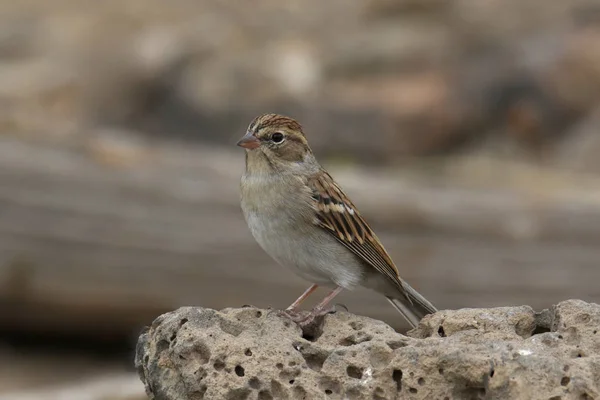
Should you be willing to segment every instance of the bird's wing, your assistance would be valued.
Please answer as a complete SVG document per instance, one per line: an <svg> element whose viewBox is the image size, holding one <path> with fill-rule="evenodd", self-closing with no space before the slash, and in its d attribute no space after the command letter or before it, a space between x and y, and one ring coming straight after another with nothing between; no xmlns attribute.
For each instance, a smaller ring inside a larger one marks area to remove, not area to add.
<svg viewBox="0 0 600 400"><path fill-rule="evenodd" d="M372 230L346 195L327 172L322 170L308 180L308 184L312 191L312 196L317 214L316 224L331 234L342 244L362 260L374 268L397 284L401 285L401 280L397 269L390 257Z"/></svg>

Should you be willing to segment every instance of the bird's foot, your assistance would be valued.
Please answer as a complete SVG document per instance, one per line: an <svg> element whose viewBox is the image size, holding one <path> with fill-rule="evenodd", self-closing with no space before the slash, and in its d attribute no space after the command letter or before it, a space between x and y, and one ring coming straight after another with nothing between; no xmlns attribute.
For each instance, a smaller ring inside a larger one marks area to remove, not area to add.
<svg viewBox="0 0 600 400"><path fill-rule="evenodd" d="M281 310L275 311L276 315L292 320L294 322L298 323L306 319L309 312L292 309L288 309L284 310Z"/></svg>
<svg viewBox="0 0 600 400"><path fill-rule="evenodd" d="M317 307L310 311L301 311L293 309L289 309L278 311L277 314L278 315L285 317L291 320L297 324L301 327L305 327L309 325L315 321L318 317L322 317L328 314L336 312L336 306L330 306L332 307L322 308Z"/></svg>

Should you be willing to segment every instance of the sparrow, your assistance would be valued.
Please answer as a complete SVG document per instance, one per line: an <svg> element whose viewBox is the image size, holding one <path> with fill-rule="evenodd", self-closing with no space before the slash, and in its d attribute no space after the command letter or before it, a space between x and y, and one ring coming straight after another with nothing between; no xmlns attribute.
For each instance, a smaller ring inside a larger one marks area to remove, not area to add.
<svg viewBox="0 0 600 400"><path fill-rule="evenodd" d="M286 314L297 322L306 323L329 311L328 304L344 289L351 290L359 286L366 287L384 295L414 329L423 317L437 311L433 305L401 278L397 268L378 238L354 205L333 178L317 161L298 122L291 118L275 114L265 114L254 119L237 145L245 149L245 170L241 179L241 207L248 226L256 241L276 262L293 270L296 274L313 284L285 310ZM300 304L320 286L330 287L332 291L306 316L298 313Z"/></svg>

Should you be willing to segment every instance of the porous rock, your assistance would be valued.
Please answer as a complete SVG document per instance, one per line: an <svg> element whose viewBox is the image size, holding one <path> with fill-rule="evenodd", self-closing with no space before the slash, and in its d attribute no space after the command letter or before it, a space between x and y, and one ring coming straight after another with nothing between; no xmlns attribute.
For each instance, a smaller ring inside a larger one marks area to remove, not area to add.
<svg viewBox="0 0 600 400"><path fill-rule="evenodd" d="M538 314L528 306L485 309L444 310L424 318L418 327L402 336L383 322L345 312L328 315L304 330L276 312L249 307L217 311L210 309L186 307L160 316L139 338L136 365L149 397L156 400L207 399L457 399L600 399L600 305L576 300L568 300Z"/></svg>

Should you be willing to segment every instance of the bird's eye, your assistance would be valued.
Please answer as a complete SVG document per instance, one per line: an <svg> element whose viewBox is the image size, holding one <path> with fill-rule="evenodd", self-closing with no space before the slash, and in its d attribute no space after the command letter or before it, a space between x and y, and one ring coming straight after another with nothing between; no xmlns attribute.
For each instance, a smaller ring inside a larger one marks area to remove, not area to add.
<svg viewBox="0 0 600 400"><path fill-rule="evenodd" d="M284 138L284 137L283 133L279 132L276 132L271 135L271 141L278 144L279 143L283 142Z"/></svg>

